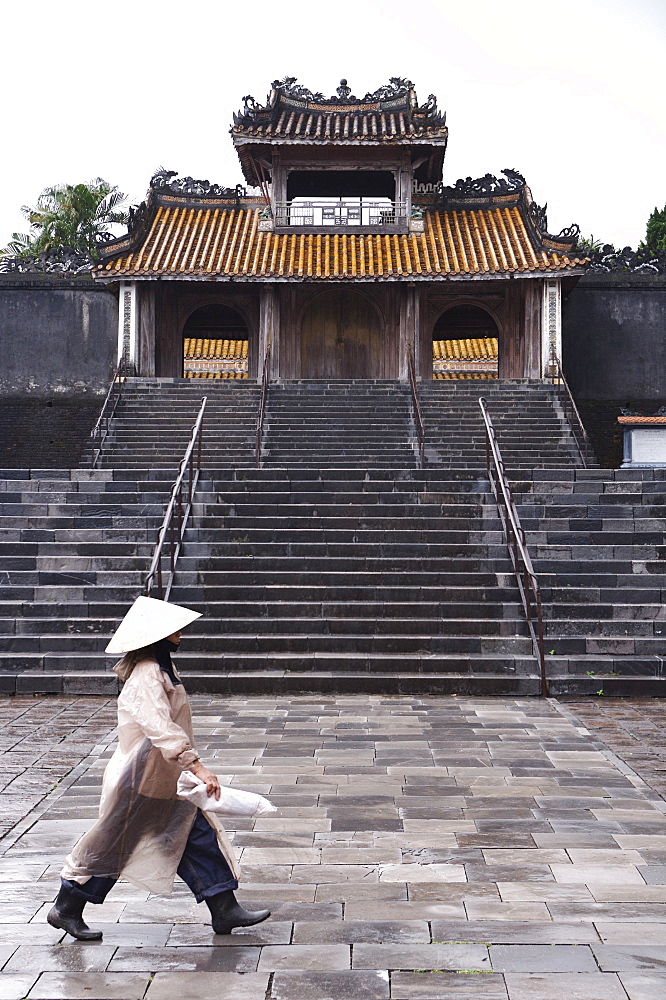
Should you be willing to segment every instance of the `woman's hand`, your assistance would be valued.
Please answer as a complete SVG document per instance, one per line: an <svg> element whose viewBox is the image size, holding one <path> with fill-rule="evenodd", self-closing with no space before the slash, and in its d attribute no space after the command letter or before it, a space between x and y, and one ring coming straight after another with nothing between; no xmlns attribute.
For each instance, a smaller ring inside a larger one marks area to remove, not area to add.
<svg viewBox="0 0 666 1000"><path fill-rule="evenodd" d="M190 766L190 770L194 773L196 777L206 783L207 796L214 796L217 801L220 797L220 785L217 776L207 769L200 761L197 761Z"/></svg>

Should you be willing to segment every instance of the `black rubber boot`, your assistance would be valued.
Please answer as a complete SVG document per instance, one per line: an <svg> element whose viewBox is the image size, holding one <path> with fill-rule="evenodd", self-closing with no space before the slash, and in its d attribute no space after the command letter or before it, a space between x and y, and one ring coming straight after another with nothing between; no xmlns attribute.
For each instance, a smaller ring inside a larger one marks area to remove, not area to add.
<svg viewBox="0 0 666 1000"><path fill-rule="evenodd" d="M232 929L236 927L245 927L257 924L267 919L270 915L270 910L249 911L244 909L237 901L232 890L227 890L205 900L211 913L213 929L215 934L224 935L230 934Z"/></svg>
<svg viewBox="0 0 666 1000"><path fill-rule="evenodd" d="M84 898L75 894L62 886L54 904L47 916L47 921L51 926L65 931L78 940L87 941L102 940L102 931L94 931L89 928L82 918L83 910L86 902Z"/></svg>

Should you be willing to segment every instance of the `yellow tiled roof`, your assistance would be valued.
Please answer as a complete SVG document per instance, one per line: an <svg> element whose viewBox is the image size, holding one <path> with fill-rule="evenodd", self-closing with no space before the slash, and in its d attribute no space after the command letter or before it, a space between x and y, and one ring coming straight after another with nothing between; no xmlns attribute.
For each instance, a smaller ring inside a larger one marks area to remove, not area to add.
<svg viewBox="0 0 666 1000"><path fill-rule="evenodd" d="M183 376L190 379L194 378L215 379L248 379L248 371L215 371L211 372L205 371L186 371Z"/></svg>
<svg viewBox="0 0 666 1000"><path fill-rule="evenodd" d="M426 210L424 214L425 233L395 234L356 234L348 230L343 233L324 234L271 232L259 230L259 208L215 208L159 205L142 245L129 253L99 265L96 272L99 277L181 275L268 279L398 279L559 271L581 267L585 261L561 253L535 249L518 204L471 209Z"/></svg>
<svg viewBox="0 0 666 1000"><path fill-rule="evenodd" d="M433 340L433 360L459 360L467 362L484 361L498 361L498 342L497 338L469 338L449 340Z"/></svg>
<svg viewBox="0 0 666 1000"><path fill-rule="evenodd" d="M184 341L184 359L246 359L248 351L248 340L238 340L186 337Z"/></svg>
<svg viewBox="0 0 666 1000"><path fill-rule="evenodd" d="M498 377L496 372L462 372L446 371L448 372L434 371L432 378L435 380L484 380L495 379Z"/></svg>

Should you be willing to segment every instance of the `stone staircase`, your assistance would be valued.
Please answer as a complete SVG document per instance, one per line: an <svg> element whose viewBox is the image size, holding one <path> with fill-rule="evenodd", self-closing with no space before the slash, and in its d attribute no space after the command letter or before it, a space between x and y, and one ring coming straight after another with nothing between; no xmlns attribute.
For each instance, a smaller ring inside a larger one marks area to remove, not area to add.
<svg viewBox="0 0 666 1000"><path fill-rule="evenodd" d="M0 692L102 693L117 690L116 676L108 672L103 651L118 621L141 590L173 480L173 471L153 469L139 473L133 470L8 470L0 473Z"/></svg>
<svg viewBox="0 0 666 1000"><path fill-rule="evenodd" d="M449 468L485 468L485 434L478 401L480 396L485 398L499 441L507 471L547 467L567 467L580 464L574 438L562 410L557 391L552 385L538 381L514 381L507 383L496 380L476 381L439 380L420 383L418 389L426 435L425 459L428 466L441 464Z"/></svg>
<svg viewBox="0 0 666 1000"><path fill-rule="evenodd" d="M262 444L262 465L292 469L305 468L381 468L398 469L415 468L414 433L410 411L409 387L403 383L389 380L303 380L270 386L264 425L264 436Z"/></svg>
<svg viewBox="0 0 666 1000"><path fill-rule="evenodd" d="M487 505L486 482L465 472L344 469L266 469L219 473L196 497L203 506L187 536L171 599L202 611L205 617L192 626L178 660L185 666L190 689L233 693L252 692L372 691L380 693L538 693L537 668L494 509Z"/></svg>
<svg viewBox="0 0 666 1000"><path fill-rule="evenodd" d="M148 379L128 379L111 426L111 432L105 443L99 464L100 468L176 469L186 449L203 397L207 397L202 448L202 466L207 468L248 466L255 464L255 431L260 389L256 384L241 380L218 380ZM91 463L91 452L87 456L87 465Z"/></svg>
<svg viewBox="0 0 666 1000"><path fill-rule="evenodd" d="M416 468L416 440L409 386L392 380L304 380L270 385L265 416L261 463L264 468ZM98 465L102 468L175 469L182 457L204 394L208 399L204 427L202 465L205 469L249 467L255 464L255 427L260 391L256 384L237 380L129 379ZM484 395L497 430L508 470L577 464L575 444L553 387L540 382L505 383L492 380L481 382L435 381L418 385L426 430L426 465L475 470L485 468L484 430L478 403L479 395Z"/></svg>
<svg viewBox="0 0 666 1000"><path fill-rule="evenodd" d="M665 471L577 469L573 443L552 387L528 383L434 383L420 386L427 433L427 468L416 469L410 390L398 383L304 382L270 386L260 470L254 469L254 432L259 389L248 383L150 379L130 381L99 470L5 470L0 485L0 691L109 692L117 685L103 650L117 622L142 586L169 491L203 394L210 397L204 433L204 468L171 599L198 607L206 616L191 628L179 659L193 689L235 692L372 691L383 693L533 694L538 692L538 673L485 475L485 458L478 395L485 395L511 476L544 596L549 674L553 693L661 694L663 668Z"/></svg>
<svg viewBox="0 0 666 1000"><path fill-rule="evenodd" d="M666 672L666 469L611 470L562 468L537 470L515 485L517 505L544 596L546 647L552 693L602 693L616 696L663 695Z"/></svg>

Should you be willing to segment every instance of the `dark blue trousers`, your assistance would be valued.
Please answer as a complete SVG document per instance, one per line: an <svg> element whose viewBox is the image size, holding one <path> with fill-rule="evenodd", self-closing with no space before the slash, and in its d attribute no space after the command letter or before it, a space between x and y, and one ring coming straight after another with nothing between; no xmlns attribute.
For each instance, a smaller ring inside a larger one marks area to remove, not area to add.
<svg viewBox="0 0 666 1000"><path fill-rule="evenodd" d="M220 850L214 830L206 820L201 811L197 809L197 814L176 873L188 886L199 903L224 891L238 889L238 884L226 860ZM103 903L107 895L117 880L113 877L93 876L84 884L68 880L61 879L63 887L91 903Z"/></svg>

